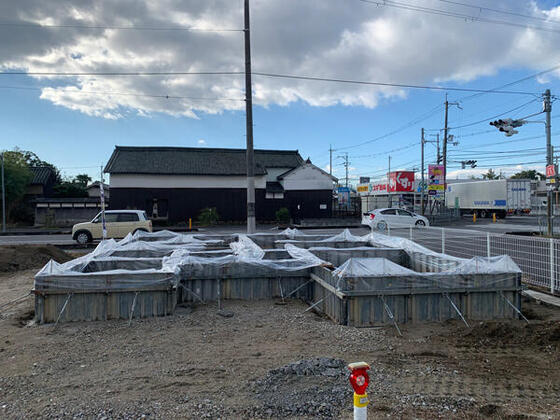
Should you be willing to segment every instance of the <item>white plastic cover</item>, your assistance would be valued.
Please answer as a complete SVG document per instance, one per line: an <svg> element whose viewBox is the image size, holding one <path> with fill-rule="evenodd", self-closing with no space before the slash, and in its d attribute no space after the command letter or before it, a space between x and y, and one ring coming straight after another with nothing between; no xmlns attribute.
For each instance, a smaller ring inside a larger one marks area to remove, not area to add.
<svg viewBox="0 0 560 420"><path fill-rule="evenodd" d="M333 275L340 277L351 277L388 276L417 275L418 273L395 263L385 258L351 258L333 271Z"/></svg>
<svg viewBox="0 0 560 420"><path fill-rule="evenodd" d="M238 241L230 243L230 247L233 251L235 255L239 256L240 258L244 258L254 260L262 260L265 254L265 252L246 235L242 234L238 235Z"/></svg>

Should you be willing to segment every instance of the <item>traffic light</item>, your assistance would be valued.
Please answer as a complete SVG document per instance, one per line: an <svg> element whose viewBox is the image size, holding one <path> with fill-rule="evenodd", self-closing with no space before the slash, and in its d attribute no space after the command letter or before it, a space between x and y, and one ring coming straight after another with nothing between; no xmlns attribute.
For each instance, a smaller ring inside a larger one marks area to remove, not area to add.
<svg viewBox="0 0 560 420"><path fill-rule="evenodd" d="M470 168L475 168L477 165L477 161L475 160L469 160L465 161L461 161L462 170L466 168L466 165L470 165L472 167Z"/></svg>
<svg viewBox="0 0 560 420"><path fill-rule="evenodd" d="M511 137L513 135L518 133L518 131L513 129L523 125L526 122L522 120L503 119L499 119L491 122L489 124L499 129L500 132L504 132L507 137Z"/></svg>

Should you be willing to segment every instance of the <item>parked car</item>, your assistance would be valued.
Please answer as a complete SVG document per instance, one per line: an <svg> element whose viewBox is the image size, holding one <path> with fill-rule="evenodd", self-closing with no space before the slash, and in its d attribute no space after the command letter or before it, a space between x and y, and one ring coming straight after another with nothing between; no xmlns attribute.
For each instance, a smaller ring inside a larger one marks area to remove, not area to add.
<svg viewBox="0 0 560 420"><path fill-rule="evenodd" d="M377 209L363 213L362 221L362 225L366 225L381 230L386 230L388 226L389 228L410 227L410 226L421 227L429 226L429 222L427 218L407 210L394 208L387 208L383 209Z"/></svg>
<svg viewBox="0 0 560 420"><path fill-rule="evenodd" d="M144 211L136 210L107 210L105 213L105 219L107 234L107 238L124 238L128 233L140 231L152 232L152 222L148 218ZM74 225L72 231L72 238L81 244L85 244L93 240L102 238L102 234L101 211L94 219L89 222L79 223Z"/></svg>

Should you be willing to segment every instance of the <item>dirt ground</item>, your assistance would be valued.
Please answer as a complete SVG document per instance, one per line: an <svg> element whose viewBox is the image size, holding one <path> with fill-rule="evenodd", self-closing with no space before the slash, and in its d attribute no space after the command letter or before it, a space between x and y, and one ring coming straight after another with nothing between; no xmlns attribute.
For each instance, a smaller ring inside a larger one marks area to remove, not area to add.
<svg viewBox="0 0 560 420"><path fill-rule="evenodd" d="M369 418L560 418L560 310L525 301L524 310L532 321L473 323L470 329L458 322L401 326L404 336L399 338L393 328L353 328L340 326L312 312L304 312L306 305L294 300L283 306L273 301L225 301L225 308L235 313L230 319L219 316L213 304L179 308L175 316L155 319L120 321L62 324L54 331L52 325L32 325L33 299L29 297L10 305L5 304L28 294L35 269L11 273L0 273L0 417L5 418L217 418L223 419L284 417L299 418L352 418L352 394L343 365L356 360L371 363Z"/></svg>
<svg viewBox="0 0 560 420"><path fill-rule="evenodd" d="M52 259L60 263L66 262L72 259L70 255L56 247L51 245L17 245L12 246L4 246L0 247L0 272L12 272L34 268L38 269L44 266L48 261Z"/></svg>

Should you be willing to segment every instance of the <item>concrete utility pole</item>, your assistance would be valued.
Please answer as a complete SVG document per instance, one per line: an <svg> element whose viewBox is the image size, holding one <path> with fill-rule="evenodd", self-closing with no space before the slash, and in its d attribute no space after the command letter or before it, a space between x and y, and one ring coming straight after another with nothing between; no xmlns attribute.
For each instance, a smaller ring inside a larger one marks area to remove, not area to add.
<svg viewBox="0 0 560 420"><path fill-rule="evenodd" d="M254 173L253 127L252 108L251 60L250 37L250 27L249 0L244 0L244 31L245 53L245 90L246 112L246 152L247 174L247 233L254 233L256 228L255 192Z"/></svg>
<svg viewBox="0 0 560 420"><path fill-rule="evenodd" d="M332 151L333 153L332 145L330 145L329 151L330 155L329 172L329 173L332 177Z"/></svg>
<svg viewBox="0 0 560 420"><path fill-rule="evenodd" d="M344 161L343 165L345 166L345 186L348 187L349 177L349 161L348 152L347 152L343 154L345 155L339 156L340 159L341 157Z"/></svg>
<svg viewBox="0 0 560 420"><path fill-rule="evenodd" d="M424 128L422 128L421 131L421 190L420 188L421 194L421 214L424 215L425 209L425 204L424 199L425 201L424 195L425 197L424 185L425 181L424 176L424 148L425 144L424 133Z"/></svg>
<svg viewBox="0 0 560 420"><path fill-rule="evenodd" d="M553 165L553 152L551 142L551 110L552 106L551 101L551 93L549 89L547 89L544 94L544 110L546 114L546 124L545 122L546 140L547 165ZM547 232L549 236L553 236L553 223L552 200L552 191L549 189L547 192Z"/></svg>
<svg viewBox="0 0 560 420"><path fill-rule="evenodd" d="M449 105L455 105L461 109L458 102L448 102L447 95L446 93L445 108L444 133L443 146L443 160L442 164L444 168L444 180L443 203L445 207L445 201L447 173L447 154L448 132L448 111Z"/></svg>
<svg viewBox="0 0 560 420"><path fill-rule="evenodd" d="M6 232L6 196L5 189L4 168L4 152L2 152L0 156L1 162L1 175L2 197L2 232Z"/></svg>
<svg viewBox="0 0 560 420"><path fill-rule="evenodd" d="M389 154L388 159L388 164L387 183L387 188L386 186L387 191L388 203L388 207L391 208L392 206L392 198L390 194L390 183L391 163L391 157Z"/></svg>

